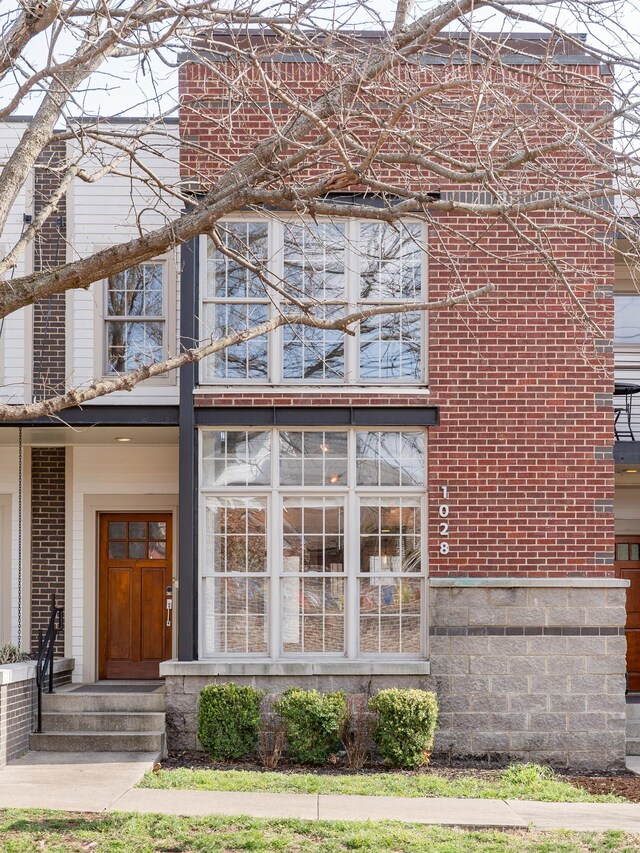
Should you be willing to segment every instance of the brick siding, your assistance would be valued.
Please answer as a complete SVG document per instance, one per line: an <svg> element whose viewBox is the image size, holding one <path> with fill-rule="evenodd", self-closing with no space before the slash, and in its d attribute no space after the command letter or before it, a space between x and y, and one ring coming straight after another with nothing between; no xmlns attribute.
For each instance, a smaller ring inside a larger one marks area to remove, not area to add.
<svg viewBox="0 0 640 853"><path fill-rule="evenodd" d="M29 747L29 735L33 729L33 698L35 691L35 679L0 686L0 767L15 758L25 753Z"/></svg>
<svg viewBox="0 0 640 853"><path fill-rule="evenodd" d="M49 619L52 593L55 593L58 605L63 604L65 599L65 447L37 448L32 449L31 470L31 645L33 650L37 649L39 628L45 630ZM56 646L56 654L61 655L63 651L63 639L61 635Z"/></svg>
<svg viewBox="0 0 640 853"><path fill-rule="evenodd" d="M428 431L430 575L613 575L614 513L614 462L601 449L613 446L613 350L587 334L568 297L535 251L500 220L440 212L429 226L429 299L445 298L462 283L469 290L491 282L497 290L481 302L435 313L429 319L428 358L429 396L334 389L303 395L289 389L248 389L233 396L223 389L200 388L195 398L196 406L325 405L438 405L441 425ZM181 122L183 179L206 189L224 170L272 130L272 115L282 124L288 115L284 105L275 104L274 112L244 105L227 82L240 73L232 63L215 62L206 67L193 62L181 67ZM535 225L543 229L558 266L567 270L588 269L590 273L575 280L583 304L603 331L605 343L613 338L613 256L580 234L595 233L592 221L577 214L552 211L534 214ZM610 80L601 68L587 64L555 71L550 87L563 110L583 123L606 114ZM343 72L314 63L283 62L269 69L294 96L312 97L322 84ZM438 509L443 484L449 488L449 554L439 554ZM543 110L535 129L528 124L528 145L543 143L559 131L551 112ZM531 78L517 65L502 69L516 89L525 115ZM415 167L392 177L396 182L431 189L434 178ZM415 113L416 130L427 140L441 133L428 110ZM555 155L562 170L562 156L572 157L565 167L575 173L588 173L591 167L572 153ZM426 82L435 74L442 78L468 71L433 66L419 69ZM258 72L245 68L248 96L260 101ZM448 144L452 154L463 156L469 143L454 135ZM536 239L536 232L525 222L518 223L527 239ZM450 195L458 190L443 179L436 189ZM540 177L523 177L535 193ZM321 169L323 154L317 155L313 169ZM493 255L482 253L477 246L485 246ZM225 110L231 100L239 109ZM379 102L393 101L393 92Z"/></svg>
<svg viewBox="0 0 640 853"><path fill-rule="evenodd" d="M65 349L65 293L48 296L34 304L33 311L33 400L39 400L64 390L66 378ZM45 222L35 242L34 251L34 272L43 271L64 263L66 259L66 199L64 196L58 204L57 209ZM66 148L64 141L53 141L41 154L36 165L34 181L34 213L38 213L50 198L52 191L57 187L60 175L56 168L64 161Z"/></svg>

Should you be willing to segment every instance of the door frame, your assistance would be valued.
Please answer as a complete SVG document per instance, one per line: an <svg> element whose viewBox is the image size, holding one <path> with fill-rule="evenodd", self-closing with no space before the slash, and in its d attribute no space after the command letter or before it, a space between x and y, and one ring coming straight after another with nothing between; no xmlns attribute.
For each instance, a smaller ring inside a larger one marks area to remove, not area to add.
<svg viewBox="0 0 640 853"><path fill-rule="evenodd" d="M103 567L103 559L108 563L107 549L109 539L103 540L103 527L106 535L107 526L103 525L104 519L127 521L137 521L166 520L169 526L167 540L171 547L167 556L168 564L165 569L165 582L162 586L171 585L172 591L175 582L173 532L174 534L174 517L172 513L159 510L126 511L122 510L98 513L98 581L97 588L98 620L97 624L98 678L107 680L107 635L103 635L104 624L100 618L101 611L106 608L105 613L108 613L108 597L103 601L102 596L103 588L101 584L106 577L106 565ZM163 644L170 658L173 654L174 623L172 610L170 627L166 623L164 609L162 615ZM157 569L162 560L151 561L145 558L132 561L147 563L149 567ZM125 680L145 680L145 676L133 676ZM111 678L116 681L124 676ZM167 568L170 574L166 574Z"/></svg>
<svg viewBox="0 0 640 853"><path fill-rule="evenodd" d="M75 574L74 583L70 584L75 596L81 596L82 608L76 615L71 610L73 638L73 655L82 659L81 677L74 679L83 683L93 683L98 679L99 653L99 612L98 589L99 559L99 517L101 513L126 512L137 512L143 507L151 512L165 512L173 514L173 546L172 563L174 575L174 626L171 654L176 657L178 631L177 627L179 590L177 577L178 565L177 559L179 542L178 517L178 494L144 494L140 493L96 494L84 493L82 505L82 563L80 572ZM80 555L74 554L74 565Z"/></svg>
<svg viewBox="0 0 640 853"><path fill-rule="evenodd" d="M614 540L614 569L616 578L621 578L622 567L617 565L617 547L619 543L640 544L640 534L633 534L615 533ZM627 692L629 692L629 670L627 660L628 649L625 653L625 674L627 686ZM628 616L627 604L628 600L628 594L625 600L625 610ZM625 641L626 639L626 624L625 626ZM620 561L621 565L625 561Z"/></svg>

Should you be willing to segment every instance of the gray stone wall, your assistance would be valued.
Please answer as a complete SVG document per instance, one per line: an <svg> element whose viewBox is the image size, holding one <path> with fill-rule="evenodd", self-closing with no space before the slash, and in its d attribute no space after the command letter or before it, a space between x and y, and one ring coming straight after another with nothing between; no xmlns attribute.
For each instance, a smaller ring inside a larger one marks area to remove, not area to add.
<svg viewBox="0 0 640 853"><path fill-rule="evenodd" d="M434 751L452 761L474 758L496 763L511 760L537 761L561 768L607 769L625 766L625 588L587 584L580 586L527 586L523 580L514 580L513 586L491 586L488 578L482 586L446 586L447 580L436 580L430 590L430 674L408 672L406 662L397 674L391 661L378 668L378 673L350 674L348 662L326 667L324 674L309 674L302 665L236 665L225 673L224 667L193 664L180 675L180 665L169 665L167 680L167 724L170 750L197 749L196 728L197 696L202 687L217 680L247 683L274 693L291 686L370 694L389 686L419 687L436 691L440 706L439 724Z"/></svg>

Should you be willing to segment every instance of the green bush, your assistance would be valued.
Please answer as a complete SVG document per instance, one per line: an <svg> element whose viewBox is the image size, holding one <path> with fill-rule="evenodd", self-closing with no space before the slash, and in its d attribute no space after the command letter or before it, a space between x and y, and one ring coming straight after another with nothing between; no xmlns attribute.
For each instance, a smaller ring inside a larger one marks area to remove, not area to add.
<svg viewBox="0 0 640 853"><path fill-rule="evenodd" d="M287 741L287 752L290 757L301 763L324 764L331 754L340 748L340 736L346 718L347 708L345 697L342 692L332 693L320 693L315 690L308 691L298 688L289 688L275 705L275 710L284 719Z"/></svg>
<svg viewBox="0 0 640 853"><path fill-rule="evenodd" d="M370 708L376 712L378 717L374 730L374 739L383 758L393 766L404 768L414 768L427 764L432 748L437 718L438 706L434 693L416 689L388 689L381 691L370 699Z"/></svg>
<svg viewBox="0 0 640 853"><path fill-rule="evenodd" d="M7 644L0 646L0 664L16 663L25 661L30 659L30 654L23 652L16 646L7 642Z"/></svg>
<svg viewBox="0 0 640 853"><path fill-rule="evenodd" d="M249 686L241 686L229 681L229 683L208 685L200 692L197 726L197 733L204 750L211 759L216 761L242 758L254 752L257 746L262 692Z"/></svg>

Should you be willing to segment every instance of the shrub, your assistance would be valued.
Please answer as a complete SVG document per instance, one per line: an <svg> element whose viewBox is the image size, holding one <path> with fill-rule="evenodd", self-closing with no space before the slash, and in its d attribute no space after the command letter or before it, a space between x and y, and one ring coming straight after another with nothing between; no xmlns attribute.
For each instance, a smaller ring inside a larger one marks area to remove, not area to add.
<svg viewBox="0 0 640 853"><path fill-rule="evenodd" d="M200 692L197 726L198 737L205 751L210 758L217 761L242 758L254 752L257 746L262 692L248 686L241 686L229 681L229 683L208 685Z"/></svg>
<svg viewBox="0 0 640 853"><path fill-rule="evenodd" d="M7 642L7 644L0 646L0 664L16 663L25 661L30 659L30 654L23 652L16 646Z"/></svg>
<svg viewBox="0 0 640 853"><path fill-rule="evenodd" d="M415 689L389 689L378 692L370 701L370 707L379 715L374 731L374 739L383 758L391 765L404 768L415 768L427 763L431 752L436 725L438 708L435 693Z"/></svg>
<svg viewBox="0 0 640 853"><path fill-rule="evenodd" d="M346 718L346 701L343 693L320 693L315 690L308 691L298 688L289 688L275 705L276 711L284 718L287 740L287 751L290 757L302 763L321 764L326 762L331 754L339 749L341 732Z"/></svg>

